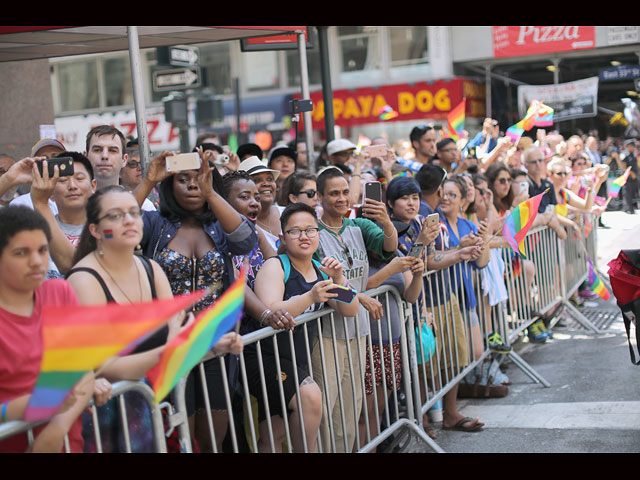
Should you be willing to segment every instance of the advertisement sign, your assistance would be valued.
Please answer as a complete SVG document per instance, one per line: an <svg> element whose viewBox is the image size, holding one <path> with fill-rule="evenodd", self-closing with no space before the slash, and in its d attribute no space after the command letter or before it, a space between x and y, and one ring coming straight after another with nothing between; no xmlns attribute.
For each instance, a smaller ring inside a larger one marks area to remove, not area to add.
<svg viewBox="0 0 640 480"><path fill-rule="evenodd" d="M542 54L595 48L595 26L493 26L493 52L495 57L505 57Z"/></svg>
<svg viewBox="0 0 640 480"><path fill-rule="evenodd" d="M598 76L561 84L541 85L528 85L518 86L518 107L520 115L524 116L528 107L534 99L542 102L554 109L554 122L578 118L594 117L597 111Z"/></svg>
<svg viewBox="0 0 640 480"><path fill-rule="evenodd" d="M466 117L483 117L485 113L485 89L483 85L463 78L456 78L452 80L440 80L432 83L422 82L352 89L334 90L333 95L333 108L336 125L342 127L390 121L403 121L421 119L444 120L453 108L466 98ZM324 104L322 91L310 93L314 108L312 112L313 128L323 129L324 125ZM387 115L392 110L395 115Z"/></svg>
<svg viewBox="0 0 640 480"><path fill-rule="evenodd" d="M276 50L290 50L298 48L298 37L296 33L289 34L268 36L248 38L241 39L241 51L246 52ZM305 41L305 48L309 49L314 47L309 40L308 31L308 27L304 27Z"/></svg>
<svg viewBox="0 0 640 480"><path fill-rule="evenodd" d="M86 135L95 126L107 124L118 128L127 138L130 134L133 138L138 138L135 110L128 110L119 112L100 114L79 115L56 118L55 122L56 138L61 141L68 151L84 152L86 148ZM160 151L165 150L172 151L180 149L179 131L165 120L163 109L146 110L147 132L151 151Z"/></svg>

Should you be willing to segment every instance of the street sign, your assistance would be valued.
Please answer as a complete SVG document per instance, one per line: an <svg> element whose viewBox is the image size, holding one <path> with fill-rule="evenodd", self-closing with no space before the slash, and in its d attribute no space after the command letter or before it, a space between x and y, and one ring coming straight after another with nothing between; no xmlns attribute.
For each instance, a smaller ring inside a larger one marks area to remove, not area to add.
<svg viewBox="0 0 640 480"><path fill-rule="evenodd" d="M200 87L202 82L201 67L186 67L184 68L180 68L164 70L161 70L153 72L153 87L154 91L161 91L176 90Z"/></svg>
<svg viewBox="0 0 640 480"><path fill-rule="evenodd" d="M159 47L157 50L157 60L159 64L169 65L179 67L187 67L196 66L200 64L199 48L191 46L171 46L169 47Z"/></svg>

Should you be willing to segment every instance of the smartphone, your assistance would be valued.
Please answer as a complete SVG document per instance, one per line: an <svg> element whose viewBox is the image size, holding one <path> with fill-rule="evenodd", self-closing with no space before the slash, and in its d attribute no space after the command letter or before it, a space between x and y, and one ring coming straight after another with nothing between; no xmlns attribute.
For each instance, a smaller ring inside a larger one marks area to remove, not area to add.
<svg viewBox="0 0 640 480"><path fill-rule="evenodd" d="M54 157L47 160L49 178L54 177L54 166L58 164L59 175L60 177L65 176L70 176L74 174L73 157ZM43 174L43 161L36 161L41 177Z"/></svg>
<svg viewBox="0 0 640 480"><path fill-rule="evenodd" d="M197 152L188 153L175 155L166 157L166 172L175 172L187 170L192 170L199 169L201 164L201 160L199 155Z"/></svg>
<svg viewBox="0 0 640 480"><path fill-rule="evenodd" d="M351 288L338 285L327 291L330 293L334 293L338 295L332 299L345 303L352 303L357 294L355 290Z"/></svg>
<svg viewBox="0 0 640 480"><path fill-rule="evenodd" d="M528 182L527 181L519 182L520 192L527 191L528 193L529 186Z"/></svg>
<svg viewBox="0 0 640 480"><path fill-rule="evenodd" d="M409 256L417 258L419 257L422 251L423 245L421 242L417 242L412 245L412 247L407 256Z"/></svg>
<svg viewBox="0 0 640 480"><path fill-rule="evenodd" d="M369 182L365 183L363 203L364 204L367 198L381 202L382 200L382 194L381 183L376 181L377 182Z"/></svg>
<svg viewBox="0 0 640 480"><path fill-rule="evenodd" d="M364 150L369 154L370 158L374 158L386 157L388 149L389 148L385 145L370 145L364 148Z"/></svg>
<svg viewBox="0 0 640 480"><path fill-rule="evenodd" d="M431 226L439 223L439 215L438 213L434 213L427 216L427 226Z"/></svg>

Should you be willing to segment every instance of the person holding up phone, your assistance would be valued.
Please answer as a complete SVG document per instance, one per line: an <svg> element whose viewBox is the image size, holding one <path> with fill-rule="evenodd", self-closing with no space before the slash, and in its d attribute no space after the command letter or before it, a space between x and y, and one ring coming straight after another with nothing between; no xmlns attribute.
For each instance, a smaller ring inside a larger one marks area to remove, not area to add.
<svg viewBox="0 0 640 480"><path fill-rule="evenodd" d="M355 442L356 429L362 403L361 379L364 372L365 338L370 332L370 318L376 320L382 317L383 311L381 303L365 294L369 270L368 252L374 252L386 261L392 259L397 248L397 232L382 202L367 198L362 209L362 218L345 218L351 206L350 186L342 171L334 168L328 168L318 175L317 182L318 197L323 210L322 216L319 220L319 246L314 258L319 261L326 257L334 258L341 263L344 275L351 287L358 291L359 309L355 318L345 318L341 315L336 315L334 320L324 319L322 325L323 336L316 342L322 342L326 369L323 373L320 349L315 347L312 356L314 380L323 388L325 375L327 375L328 392L324 392L330 401L323 408L330 410L336 449L340 452L351 452ZM323 451L330 451L331 446L328 414L324 414L320 429ZM343 428L342 414L338 400L338 381L341 386L344 401L348 405L357 404L357 411L351 408L344 409L346 432ZM360 359L349 368L348 348L353 358ZM338 373L334 364L334 353L338 359ZM336 353L332 333L335 337ZM352 370L354 385L352 389Z"/></svg>

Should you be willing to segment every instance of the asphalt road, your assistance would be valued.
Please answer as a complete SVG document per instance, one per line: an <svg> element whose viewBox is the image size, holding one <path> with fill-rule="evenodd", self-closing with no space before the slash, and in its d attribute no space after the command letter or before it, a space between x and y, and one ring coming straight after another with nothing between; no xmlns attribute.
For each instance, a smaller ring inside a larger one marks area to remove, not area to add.
<svg viewBox="0 0 640 480"><path fill-rule="evenodd" d="M513 349L551 386L547 387L534 381L512 362L506 362L506 372L512 384L506 397L491 399L458 399L458 406L463 414L481 419L486 424L482 430L470 433L437 429L437 443L446 453L640 453L640 367L631 364L626 333L613 294L608 302L599 299L579 309L581 313L600 329L602 333L592 333L565 313L563 315L566 326L554 328L554 338L543 344L532 344L525 338L515 344ZM622 212L604 212L603 223L611 228L598 228L598 268L606 279L607 263L624 248L640 248L640 211L633 215ZM431 449L421 441L413 439L406 444L405 452L432 453Z"/></svg>

